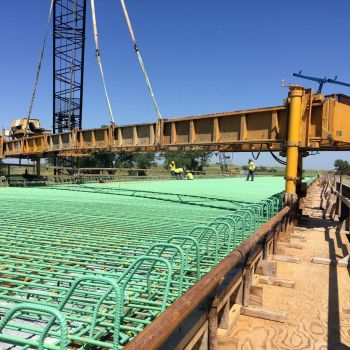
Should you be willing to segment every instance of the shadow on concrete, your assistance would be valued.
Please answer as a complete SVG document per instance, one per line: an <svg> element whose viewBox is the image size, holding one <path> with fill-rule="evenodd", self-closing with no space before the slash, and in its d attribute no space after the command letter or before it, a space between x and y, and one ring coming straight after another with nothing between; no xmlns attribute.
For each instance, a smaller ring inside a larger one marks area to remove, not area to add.
<svg viewBox="0 0 350 350"><path fill-rule="evenodd" d="M155 192L149 191L108 189L102 188L97 188L85 186L70 187L56 186L51 187L45 187L45 189L53 189L62 191L83 192L117 196L121 196L141 198L175 203L189 205L218 209L228 211L242 209L246 206L254 204L250 202L241 202L225 199L191 195L171 193Z"/></svg>
<svg viewBox="0 0 350 350"><path fill-rule="evenodd" d="M328 328L327 345L327 349L336 350L349 350L350 348L342 343L341 339L340 324L340 308L338 274L338 267L336 266L329 265L329 282L328 286L329 290L328 295L328 320L327 324ZM323 228L325 229L325 240L328 243L329 255L330 260L338 260L349 254L349 250L347 245L343 243L340 233L340 227L339 222L320 218L309 218L305 220L306 226L302 221L301 225L306 227ZM331 229L335 229L335 238L331 238L330 231ZM342 252L342 256L339 256L336 252L337 246ZM348 267L347 271L350 277L350 271Z"/></svg>

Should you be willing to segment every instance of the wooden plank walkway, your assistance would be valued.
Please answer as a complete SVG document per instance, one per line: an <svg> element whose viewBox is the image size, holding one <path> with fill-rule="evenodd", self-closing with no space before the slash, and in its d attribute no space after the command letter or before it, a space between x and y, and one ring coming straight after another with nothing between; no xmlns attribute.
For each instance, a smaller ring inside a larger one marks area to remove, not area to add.
<svg viewBox="0 0 350 350"><path fill-rule="evenodd" d="M321 189L317 186L308 199L303 213L309 215L301 219L291 239L291 243L297 243L303 245L302 249L293 248L282 246L283 254L296 256L300 258L300 264L278 261L277 266L277 278L296 281L294 288L262 284L255 278L256 284L263 287L263 308L279 310L287 312L287 321L282 323L241 315L230 332L228 336L219 336L219 350L233 350L237 349L248 350L283 349L322 349L341 350L350 349L350 268L312 263L312 257L330 258L337 261L350 253L350 243L345 231L339 232L336 228L337 221L322 219L321 202Z"/></svg>

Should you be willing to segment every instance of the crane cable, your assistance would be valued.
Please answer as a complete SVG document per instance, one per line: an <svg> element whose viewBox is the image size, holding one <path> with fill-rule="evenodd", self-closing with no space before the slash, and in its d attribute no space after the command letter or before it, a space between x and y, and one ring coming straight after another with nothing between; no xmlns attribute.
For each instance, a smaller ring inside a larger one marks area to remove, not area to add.
<svg viewBox="0 0 350 350"><path fill-rule="evenodd" d="M135 34L130 20L124 0L120 0L128 27L134 46L135 53L136 53L142 70L150 93L152 98L155 109L158 116L158 119L162 119L162 117L158 106L152 89L151 84L144 65L138 46L136 40Z"/></svg>
<svg viewBox="0 0 350 350"><path fill-rule="evenodd" d="M104 91L108 109L111 124L115 124L115 120L113 114L111 105L105 81L103 69L100 52L99 48L98 35L96 16L95 5L95 1L91 0L92 18L94 34L95 44L96 49L95 53L99 68L100 73L102 80Z"/></svg>
<svg viewBox="0 0 350 350"><path fill-rule="evenodd" d="M53 10L53 5L54 7L55 0L51 0L50 8L45 34L42 48L38 65L36 74L35 81L32 93L29 107L28 111L27 122L26 126L25 135L27 134L29 121L31 116L36 94L36 91L39 80L41 69L44 54L45 50L48 33Z"/></svg>

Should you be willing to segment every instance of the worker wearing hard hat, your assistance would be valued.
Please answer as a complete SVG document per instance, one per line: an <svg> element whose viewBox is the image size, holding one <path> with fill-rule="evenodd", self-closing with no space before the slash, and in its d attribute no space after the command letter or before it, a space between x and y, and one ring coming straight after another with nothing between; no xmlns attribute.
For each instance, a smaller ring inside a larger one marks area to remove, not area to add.
<svg viewBox="0 0 350 350"><path fill-rule="evenodd" d="M168 166L170 172L172 176L173 176L177 175L175 174L176 166L174 161L173 161L169 164L169 168Z"/></svg>
<svg viewBox="0 0 350 350"><path fill-rule="evenodd" d="M254 172L256 168L256 167L252 159L249 159L248 164L248 173L246 181L249 181L250 177L252 182L253 180L254 182Z"/></svg>
<svg viewBox="0 0 350 350"><path fill-rule="evenodd" d="M175 168L174 173L175 176L177 176L177 178L182 180L183 178L184 180L184 172L183 168Z"/></svg>
<svg viewBox="0 0 350 350"><path fill-rule="evenodd" d="M189 180L194 180L193 174L189 171L186 171L186 179Z"/></svg>

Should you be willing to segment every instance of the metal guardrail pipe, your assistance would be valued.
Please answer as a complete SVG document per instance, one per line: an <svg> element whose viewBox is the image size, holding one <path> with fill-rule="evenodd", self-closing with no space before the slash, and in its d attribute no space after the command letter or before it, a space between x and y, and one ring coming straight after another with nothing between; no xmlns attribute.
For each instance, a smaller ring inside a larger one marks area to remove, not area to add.
<svg viewBox="0 0 350 350"><path fill-rule="evenodd" d="M203 300L206 296L211 294L216 287L220 285L226 275L240 262L241 258L249 253L257 242L258 242L274 228L284 217L290 213L291 209L288 205L277 214L257 230L252 236L247 239L236 249L229 254L225 259L209 272L182 296L169 307L137 336L123 348L126 350L152 350L159 349L162 344L173 334L176 329L195 309Z"/></svg>
<svg viewBox="0 0 350 350"><path fill-rule="evenodd" d="M350 199L345 196L339 191L336 188L336 184L335 173L330 173L332 174L326 174L325 177L325 185L324 192L326 192L328 186L331 190L333 194L334 193L340 201L341 202L345 204L349 209L350 207Z"/></svg>

